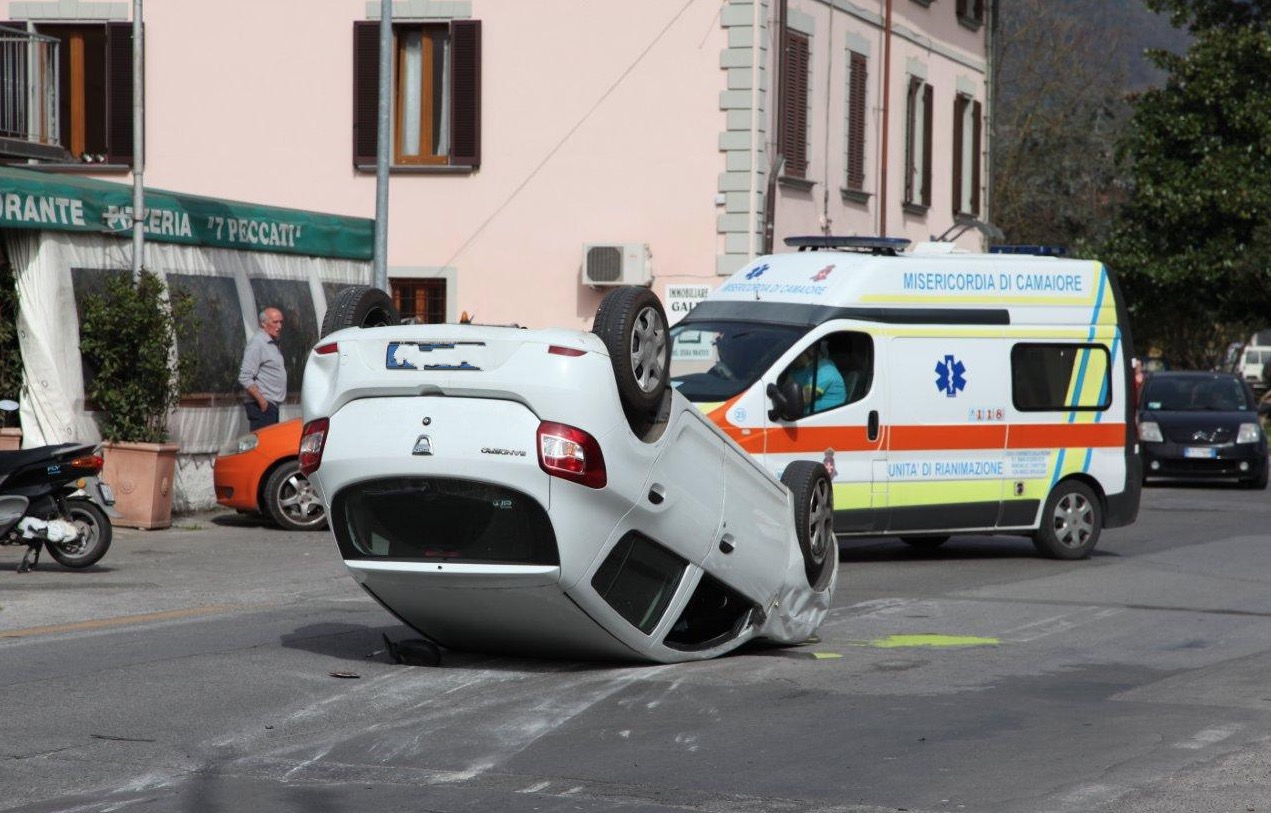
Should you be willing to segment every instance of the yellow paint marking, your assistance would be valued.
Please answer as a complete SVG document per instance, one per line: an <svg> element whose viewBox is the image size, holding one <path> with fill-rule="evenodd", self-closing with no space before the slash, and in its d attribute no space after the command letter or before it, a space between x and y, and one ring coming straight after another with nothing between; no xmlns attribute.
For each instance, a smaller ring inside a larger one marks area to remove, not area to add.
<svg viewBox="0 0 1271 813"><path fill-rule="evenodd" d="M21 638L47 634L97 629L109 627L169 620L222 613L240 609L246 605L209 605L207 606L108 618L64 624L4 631L0 631L0 639L9 638Z"/></svg>
<svg viewBox="0 0 1271 813"><path fill-rule="evenodd" d="M829 652L816 652L812 653L812 657L819 660L824 659L838 659L843 657L842 654Z"/></svg>
<svg viewBox="0 0 1271 813"><path fill-rule="evenodd" d="M987 637L944 635L938 634L913 634L909 635L895 635L872 640L867 645L875 648L942 647L992 646L1000 644L1000 639Z"/></svg>

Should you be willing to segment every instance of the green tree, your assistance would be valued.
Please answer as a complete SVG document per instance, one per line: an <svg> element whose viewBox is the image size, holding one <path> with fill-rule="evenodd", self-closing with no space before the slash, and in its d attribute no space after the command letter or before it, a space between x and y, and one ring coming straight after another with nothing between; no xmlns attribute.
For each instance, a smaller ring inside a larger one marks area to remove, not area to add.
<svg viewBox="0 0 1271 813"><path fill-rule="evenodd" d="M1185 55L1153 52L1153 60L1169 75L1164 86L1139 95L1121 154L1132 180L1131 193L1100 256L1121 272L1138 348L1157 347L1179 366L1203 368L1218 366L1229 343L1243 340L1271 322L1271 165L1271 34L1266 25L1266 3L1234 0L1148 0L1151 8L1170 12L1175 23L1187 25L1194 37Z"/></svg>

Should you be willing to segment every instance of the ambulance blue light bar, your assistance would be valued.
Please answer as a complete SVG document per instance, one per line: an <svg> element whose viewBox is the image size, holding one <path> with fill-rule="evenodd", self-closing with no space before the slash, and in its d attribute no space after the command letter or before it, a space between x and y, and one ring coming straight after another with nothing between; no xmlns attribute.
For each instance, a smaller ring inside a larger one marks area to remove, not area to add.
<svg viewBox="0 0 1271 813"><path fill-rule="evenodd" d="M911 241L904 238L899 238L872 236L840 236L812 235L810 236L793 236L785 239L785 244L800 251L814 251L822 249L846 249L893 255L906 249Z"/></svg>
<svg viewBox="0 0 1271 813"><path fill-rule="evenodd" d="M989 254L1012 254L1044 256L1062 257L1068 255L1066 246L1050 245L1025 245L1004 244L989 246Z"/></svg>

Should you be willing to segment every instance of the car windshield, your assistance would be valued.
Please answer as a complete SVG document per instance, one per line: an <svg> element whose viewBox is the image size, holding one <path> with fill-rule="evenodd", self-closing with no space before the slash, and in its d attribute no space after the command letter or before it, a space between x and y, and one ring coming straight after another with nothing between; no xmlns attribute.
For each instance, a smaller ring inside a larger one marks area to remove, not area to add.
<svg viewBox="0 0 1271 813"><path fill-rule="evenodd" d="M671 329L671 385L691 401L701 403L723 402L742 392L752 384L805 332L806 328L746 322L717 322L700 321L678 324Z"/></svg>
<svg viewBox="0 0 1271 813"><path fill-rule="evenodd" d="M1179 376L1157 375L1148 381L1144 391L1143 404L1145 408L1158 411L1252 411L1254 407L1242 383L1233 377L1223 376L1206 377L1202 376Z"/></svg>

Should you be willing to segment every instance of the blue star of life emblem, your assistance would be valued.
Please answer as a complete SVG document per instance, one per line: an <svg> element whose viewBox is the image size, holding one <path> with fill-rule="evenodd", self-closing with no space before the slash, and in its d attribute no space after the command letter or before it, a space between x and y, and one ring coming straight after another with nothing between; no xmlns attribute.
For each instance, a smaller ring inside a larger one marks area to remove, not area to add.
<svg viewBox="0 0 1271 813"><path fill-rule="evenodd" d="M745 275L745 279L750 280L761 276L770 266L766 263L753 269Z"/></svg>
<svg viewBox="0 0 1271 813"><path fill-rule="evenodd" d="M966 371L965 365L960 361L955 361L954 355L944 355L944 360L939 362L934 366L937 374L936 384L937 388L945 393L948 398L956 397L958 392L965 389L967 383L964 375Z"/></svg>

